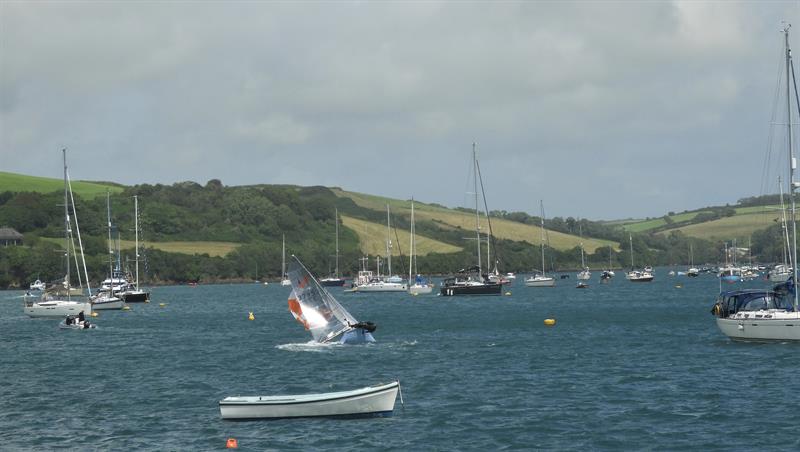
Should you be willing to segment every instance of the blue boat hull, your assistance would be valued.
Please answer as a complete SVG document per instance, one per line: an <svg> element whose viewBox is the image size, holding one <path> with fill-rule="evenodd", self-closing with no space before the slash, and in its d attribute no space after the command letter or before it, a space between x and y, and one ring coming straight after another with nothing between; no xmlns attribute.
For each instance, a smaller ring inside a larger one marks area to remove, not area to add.
<svg viewBox="0 0 800 452"><path fill-rule="evenodd" d="M375 340L371 333L362 328L356 328L342 334L339 343L343 344L352 345L356 345L370 343L374 343Z"/></svg>

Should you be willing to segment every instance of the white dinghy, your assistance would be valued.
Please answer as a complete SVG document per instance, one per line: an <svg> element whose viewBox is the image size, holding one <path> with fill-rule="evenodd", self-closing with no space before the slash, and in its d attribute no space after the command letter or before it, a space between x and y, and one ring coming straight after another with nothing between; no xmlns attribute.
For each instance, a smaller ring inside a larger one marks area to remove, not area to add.
<svg viewBox="0 0 800 452"><path fill-rule="evenodd" d="M299 395L257 396L245 396L227 397L219 402L220 412L222 419L242 420L247 419L271 419L305 417L357 417L388 416L392 414L397 394L401 390L398 380L387 384L374 386L348 391Z"/></svg>

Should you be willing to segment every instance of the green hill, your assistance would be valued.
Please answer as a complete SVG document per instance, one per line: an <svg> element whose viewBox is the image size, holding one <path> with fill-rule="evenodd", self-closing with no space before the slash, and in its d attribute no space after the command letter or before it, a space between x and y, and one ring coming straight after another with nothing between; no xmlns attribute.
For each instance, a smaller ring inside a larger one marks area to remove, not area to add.
<svg viewBox="0 0 800 452"><path fill-rule="evenodd" d="M64 184L63 179L59 179L24 175L5 172L0 172L0 192L8 191L13 192L25 191L43 193L48 193L56 191L63 192L64 188ZM111 193L119 193L123 191L123 187L116 184L96 182L76 181L71 181L71 185L73 193L84 198L91 199L98 196L105 196L107 191L111 191Z"/></svg>

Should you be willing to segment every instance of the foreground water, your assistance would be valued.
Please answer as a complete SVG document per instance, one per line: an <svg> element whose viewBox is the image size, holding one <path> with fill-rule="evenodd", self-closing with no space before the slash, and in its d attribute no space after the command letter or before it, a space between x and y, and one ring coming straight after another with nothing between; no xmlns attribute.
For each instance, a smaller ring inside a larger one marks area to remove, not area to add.
<svg viewBox="0 0 800 452"><path fill-rule="evenodd" d="M396 450L505 449L799 449L800 443L794 420L797 410L798 344L737 344L720 335L709 312L719 281L708 274L695 279L668 277L662 268L652 284L633 284L618 276L610 285L599 285L596 274L588 290L574 289L574 280L560 281L557 288L525 288L521 278L510 288L512 296L456 298L399 294L334 294L359 319L377 322L376 345L316 347L286 309L287 288L254 284L155 288L152 303L133 305L133 311L102 312L91 331L59 330L55 320L30 319L22 314L21 292L0 292L0 449L112 449L207 450L224 448L226 438L237 438L241 449L392 449ZM221 421L217 402L228 395L269 395L350 389L400 379L406 404L397 403L394 417L352 420L311 419L244 422ZM543 326L544 318L557 318L556 327Z"/></svg>

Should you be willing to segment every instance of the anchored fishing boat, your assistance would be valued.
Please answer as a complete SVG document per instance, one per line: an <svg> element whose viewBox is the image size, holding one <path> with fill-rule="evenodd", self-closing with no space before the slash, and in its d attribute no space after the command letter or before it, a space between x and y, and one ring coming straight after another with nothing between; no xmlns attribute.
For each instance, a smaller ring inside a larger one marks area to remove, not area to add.
<svg viewBox="0 0 800 452"><path fill-rule="evenodd" d="M251 419L272 419L306 417L357 417L390 416L393 412L397 395L400 390L399 382L395 381L388 384L373 386L347 391L299 395L255 396L245 396L227 397L219 402L221 418L238 420Z"/></svg>

